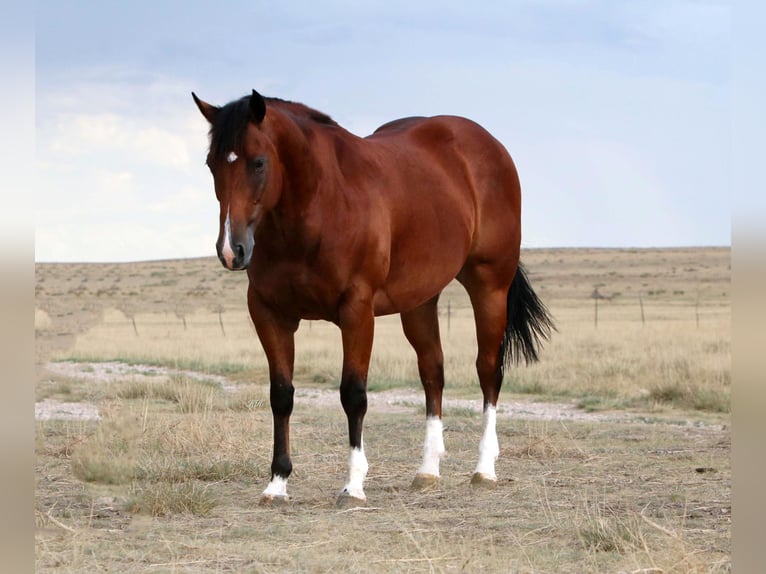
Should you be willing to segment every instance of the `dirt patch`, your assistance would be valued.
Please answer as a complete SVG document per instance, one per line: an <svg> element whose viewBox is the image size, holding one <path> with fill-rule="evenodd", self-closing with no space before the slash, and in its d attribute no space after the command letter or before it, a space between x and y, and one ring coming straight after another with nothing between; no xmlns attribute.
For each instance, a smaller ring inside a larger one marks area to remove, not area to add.
<svg viewBox="0 0 766 574"><path fill-rule="evenodd" d="M220 385L224 392L234 393L239 386L224 376L179 369L146 365L130 365L118 362L79 362L65 361L47 363L46 369L50 376L100 383L147 381L158 383L166 382L178 377L214 382ZM497 409L498 416L522 420L582 422L596 422L641 421L643 416L625 412L588 412L578 408L575 402L549 402L501 399ZM407 413L424 406L424 397L422 391L411 389L395 389L368 393L369 411L380 413ZM46 399L35 404L35 416L37 420L96 420L100 419L97 405L84 402L68 402ZM296 403L324 409L341 409L337 389L297 388L295 394ZM444 414L448 417L451 410L471 411L480 414L482 410L481 399L458 399L445 396L443 403Z"/></svg>
<svg viewBox="0 0 766 574"><path fill-rule="evenodd" d="M35 420L100 420L101 418L97 406L89 403L73 402L65 402L48 399L35 403Z"/></svg>
<svg viewBox="0 0 766 574"><path fill-rule="evenodd" d="M225 377L193 371L146 365L130 365L118 362L84 362L64 361L47 363L43 377L84 381L89 383L140 382L165 383L176 377L218 383L225 392L233 392L238 388ZM35 403L35 420L101 420L97 404L85 402L70 402L51 399L46 399Z"/></svg>
<svg viewBox="0 0 766 574"><path fill-rule="evenodd" d="M236 385L230 382L226 377L194 371L147 365L131 365L119 362L84 362L65 361L47 363L46 368L49 373L62 377L96 382L141 381L166 382L175 377L182 377L219 383L224 390L230 392L236 390Z"/></svg>
<svg viewBox="0 0 766 574"><path fill-rule="evenodd" d="M502 397L497 407L497 416L527 420L578 421L608 421L625 420L631 416L626 413L590 413L578 408L576 403L547 402L508 400L504 402ZM396 389L376 392L368 392L368 410L384 413L403 413L424 407L424 395L421 391L405 389ZM326 389L304 389L296 388L296 401L307 400L313 405L323 408L340 408L338 391ZM446 417L450 410L472 411L478 414L482 413L482 402L480 398L472 399L458 399L443 397L443 410Z"/></svg>

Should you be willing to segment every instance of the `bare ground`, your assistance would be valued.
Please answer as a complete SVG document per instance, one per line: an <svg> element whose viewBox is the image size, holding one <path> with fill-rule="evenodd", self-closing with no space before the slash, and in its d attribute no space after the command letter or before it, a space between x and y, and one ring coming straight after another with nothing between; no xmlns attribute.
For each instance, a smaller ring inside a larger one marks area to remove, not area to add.
<svg viewBox="0 0 766 574"><path fill-rule="evenodd" d="M79 335L104 322L104 309L119 308L126 318L124 341L136 338L134 314L165 313L163 328L183 330L194 309L209 309L216 331L220 317L244 316L244 275L223 274L214 258L196 260L97 265L39 264L36 273L38 387L35 508L36 572L459 572L614 573L729 572L731 568L731 440L729 411L701 411L669 405L588 413L571 402L531 400L528 395L503 392L500 403L498 481L496 490L476 490L469 485L481 430L479 390L471 401L447 387L445 398L445 456L440 483L430 491L412 491L409 484L420 461L423 437L423 395L416 386L370 393L365 439L370 466L366 488L367 508L338 510L333 502L346 474L346 423L335 388L300 381L291 431L294 467L290 482L291 504L279 508L258 506L260 493L268 480L271 451L271 424L267 386L190 371L100 362L61 362ZM674 324L699 308L702 325L729 312L730 253L728 249L584 250L533 250L523 255L542 297L584 324L592 322L594 285L611 298L600 307L599 326L627 312L652 322ZM201 378L236 396L247 386L263 404L254 410L184 413L174 403L141 399L99 400L100 389L113 385ZM75 473L78 459L105 464L109 473L127 455L140 471L114 483ZM708 344L703 358L730 353L727 329ZM187 495L205 508L149 508L150 496L165 505ZM462 291L446 292L454 316L468 306ZM681 355L670 366L676 369L693 364L695 355ZM576 349L591 364L593 348ZM139 315L138 330L143 338L147 328ZM620 368L603 376L621 376Z"/></svg>
<svg viewBox="0 0 766 574"><path fill-rule="evenodd" d="M77 411L64 415L64 406L48 401L36 406L41 409L59 409L38 423L36 538L38 572L530 572L569 573L594 572L730 572L731 508L730 429L722 417L713 423L679 417L664 420L636 412L588 413L570 404L505 398L498 427L501 449L496 490L476 490L469 485L480 432L479 400L446 399L445 440L447 447L440 483L429 491L412 491L409 486L420 457L422 439L421 392L401 389L371 393L365 440L371 466L367 482L367 507L342 510L335 507L335 496L346 473L345 420L335 390L315 388L298 388L292 430L295 469L290 482L291 504L275 508L258 506L260 492L267 480L271 443L269 408L208 419L195 415L172 415L158 426L156 439L171 445L193 441L216 459L252 459L254 472L206 482L186 477L181 484L209 496L214 506L208 511L149 511L144 495L158 490L170 498L178 485L140 480L112 486L75 479L72 461L89 450L88 441L126 423L136 425L145 407L125 405L108 410L103 421L75 420ZM86 379L93 385L143 381L162 382L179 375L210 380L210 375L164 368L107 363L49 363L49 376L62 380ZM214 380L230 393L237 385L219 376ZM85 403L78 408L91 409L98 405Z"/></svg>
<svg viewBox="0 0 766 574"><path fill-rule="evenodd" d="M497 468L499 480L496 490L475 490L469 484L480 431L480 419L460 411L445 424L446 453L440 485L426 492L414 491L408 487L419 462L423 428L411 414L371 410L367 419L366 446L371 466L366 489L369 504L361 509L338 510L333 502L346 473L345 420L342 414L298 401L292 429L295 468L289 485L293 503L283 507L260 507L257 500L268 478L270 450L270 415L265 409L220 421L199 422L199 415L178 416L162 424L156 437L169 445L200 441L205 449L231 460L238 456L213 436L229 437L243 456L253 460L256 474L206 482L188 478L181 484L138 481L123 487L84 482L72 476L72 462L101 423L85 422L82 434L72 421L39 421L42 449L37 458L37 572L540 572L547 573L618 572L726 572L730 571L731 487L729 428L603 421L537 421L506 419L498 428L501 450ZM192 486L212 497L216 505L206 513L174 512L153 515L134 498L140 493L173 492L179 486ZM219 425L239 434L217 433Z"/></svg>
<svg viewBox="0 0 766 574"><path fill-rule="evenodd" d="M168 382L173 376L215 382L226 392L235 392L238 385L224 376L172 368L144 365L130 365L118 362L84 362L62 361L48 363L45 370L53 377L82 380L91 383L125 383L133 381L145 381L153 383ZM582 422L617 421L630 421L641 422L647 415L621 411L607 412L588 412L577 407L576 401L560 402L526 400L506 400L501 396L497 412L500 417L523 420ZM411 389L393 389L368 393L369 410L382 414L389 413L406 413L420 408L424 402L424 393ZM35 404L35 416L37 420L99 420L98 405L86 402L68 402L50 399L45 399ZM329 409L340 408L338 390L323 388L309 388L297 386L295 401L310 405L314 408ZM461 409L481 413L481 400L449 398L445 395L443 408L447 417L452 409ZM695 424L690 420L687 424Z"/></svg>

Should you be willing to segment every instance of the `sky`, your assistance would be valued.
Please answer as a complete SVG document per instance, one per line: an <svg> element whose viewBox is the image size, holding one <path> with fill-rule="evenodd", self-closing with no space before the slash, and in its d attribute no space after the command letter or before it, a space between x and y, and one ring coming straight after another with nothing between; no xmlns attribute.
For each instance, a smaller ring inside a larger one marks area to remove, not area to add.
<svg viewBox="0 0 766 574"><path fill-rule="evenodd" d="M459 114L478 121L506 146L517 165L522 185L522 247L654 247L731 245L731 8L728 2L679 0L520 0L475 2L433 1L231 1L227 2L155 1L114 2L41 0L35 6L35 261L138 261L215 255L219 211L205 162L208 126L191 99L192 90L209 103L222 104L257 90L262 94L298 101L327 113L347 129L363 137L385 122L407 115Z"/></svg>

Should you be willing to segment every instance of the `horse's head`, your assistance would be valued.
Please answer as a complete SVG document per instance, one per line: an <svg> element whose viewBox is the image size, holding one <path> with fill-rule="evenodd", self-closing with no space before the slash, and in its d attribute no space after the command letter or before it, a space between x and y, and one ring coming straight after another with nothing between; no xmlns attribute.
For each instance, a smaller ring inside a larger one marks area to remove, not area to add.
<svg viewBox="0 0 766 574"><path fill-rule="evenodd" d="M245 269L250 263L253 252L255 231L265 214L277 204L281 187L281 170L276 150L269 136L266 115L266 103L263 97L254 90L251 95L219 107L206 103L192 93L195 103L210 124L210 148L206 162L213 176L215 192L220 205L220 228L216 245L218 257L226 268L232 270Z"/></svg>

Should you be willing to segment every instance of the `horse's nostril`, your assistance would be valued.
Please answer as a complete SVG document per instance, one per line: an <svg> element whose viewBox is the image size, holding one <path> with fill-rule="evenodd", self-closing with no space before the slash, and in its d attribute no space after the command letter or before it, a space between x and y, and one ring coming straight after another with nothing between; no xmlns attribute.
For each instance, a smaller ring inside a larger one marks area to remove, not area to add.
<svg viewBox="0 0 766 574"><path fill-rule="evenodd" d="M236 259L240 261L244 259L245 254L245 250L243 245L238 243L235 247L235 251Z"/></svg>

